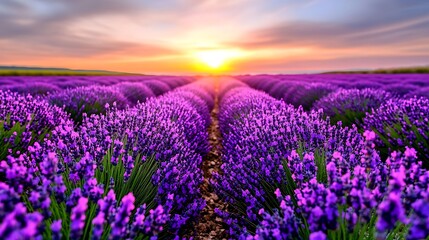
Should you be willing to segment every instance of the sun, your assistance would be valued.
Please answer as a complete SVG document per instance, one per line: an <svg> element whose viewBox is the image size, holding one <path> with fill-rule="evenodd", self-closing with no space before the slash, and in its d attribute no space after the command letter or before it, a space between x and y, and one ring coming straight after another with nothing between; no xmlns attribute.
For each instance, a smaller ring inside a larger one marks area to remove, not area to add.
<svg viewBox="0 0 429 240"><path fill-rule="evenodd" d="M212 68L219 68L225 62L228 57L227 55L221 52L217 51L203 51L205 52L201 52L197 53L199 59L205 64Z"/></svg>
<svg viewBox="0 0 429 240"><path fill-rule="evenodd" d="M216 50L209 50L199 51L195 53L197 59L208 67L213 70L218 70L225 66L230 60L238 56L238 52L232 50L214 49Z"/></svg>

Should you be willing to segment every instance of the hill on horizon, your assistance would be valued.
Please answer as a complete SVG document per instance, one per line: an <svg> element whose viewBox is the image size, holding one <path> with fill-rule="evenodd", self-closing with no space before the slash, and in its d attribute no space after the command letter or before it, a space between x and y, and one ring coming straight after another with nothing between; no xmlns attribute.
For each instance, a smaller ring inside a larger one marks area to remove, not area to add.
<svg viewBox="0 0 429 240"><path fill-rule="evenodd" d="M91 76L114 75L140 75L135 73L128 73L111 71L103 70L84 70L64 68L54 68L36 67L14 66L0 66L0 76L59 76Z"/></svg>
<svg viewBox="0 0 429 240"><path fill-rule="evenodd" d="M325 72L325 74L343 74L347 73L352 74L406 74L410 74L414 73L419 74L425 74L429 73L429 66L419 66L415 67L409 67L389 68L385 68L370 70L353 70L347 71L349 70L341 71L333 71Z"/></svg>

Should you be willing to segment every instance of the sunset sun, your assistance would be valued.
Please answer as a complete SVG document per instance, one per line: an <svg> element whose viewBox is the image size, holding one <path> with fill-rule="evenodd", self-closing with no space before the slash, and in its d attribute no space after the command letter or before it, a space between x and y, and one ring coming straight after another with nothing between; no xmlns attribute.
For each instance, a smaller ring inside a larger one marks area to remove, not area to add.
<svg viewBox="0 0 429 240"><path fill-rule="evenodd" d="M195 53L195 57L203 64L207 67L213 70L219 70L225 67L225 65L231 61L235 58L237 58L240 54L238 51L234 50L221 49L218 49L214 50L207 50L199 51Z"/></svg>
<svg viewBox="0 0 429 240"><path fill-rule="evenodd" d="M197 53L197 56L201 62L202 62L211 68L216 69L222 66L228 58L228 55L223 52L217 51L203 51L205 52L201 52Z"/></svg>

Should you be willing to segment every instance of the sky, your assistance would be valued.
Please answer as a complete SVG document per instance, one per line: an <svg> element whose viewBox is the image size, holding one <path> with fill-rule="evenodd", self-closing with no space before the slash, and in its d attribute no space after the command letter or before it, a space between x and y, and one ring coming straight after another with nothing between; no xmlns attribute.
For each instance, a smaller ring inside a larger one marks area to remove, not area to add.
<svg viewBox="0 0 429 240"><path fill-rule="evenodd" d="M235 74L252 73L293 73L429 65L429 0L152 0L0 0L0 65L55 67L62 67L78 69L95 69L154 74L190 74L210 71L210 61L218 59L223 71Z"/></svg>

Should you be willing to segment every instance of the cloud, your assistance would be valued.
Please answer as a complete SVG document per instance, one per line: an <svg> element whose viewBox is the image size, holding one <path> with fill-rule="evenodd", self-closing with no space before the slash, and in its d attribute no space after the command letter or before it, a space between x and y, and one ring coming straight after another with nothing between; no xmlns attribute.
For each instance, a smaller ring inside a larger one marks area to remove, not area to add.
<svg viewBox="0 0 429 240"><path fill-rule="evenodd" d="M166 47L148 43L138 43L121 39L112 39L108 37L107 29L87 30L77 30L72 27L77 22L86 20L90 22L92 17L106 16L107 18L113 15L126 15L131 14L142 13L146 10L143 5L137 1L95 0L97 1L77 0L70 1L66 0L33 0L25 1L5 0L0 3L0 48L17 51L14 53L29 54L25 57L39 56L60 54L72 57L85 57L100 54L125 52L132 49L135 54L143 54L146 56L151 56L157 54L172 54L174 51Z"/></svg>
<svg viewBox="0 0 429 240"><path fill-rule="evenodd" d="M333 21L290 20L268 26L254 31L248 34L244 39L249 39L251 40L239 41L229 44L234 44L241 45L246 48L260 48L278 46L314 46L328 48L384 47L402 45L424 39L429 40L429 17L426 12L429 12L429 2L414 0L409 1L397 0L374 0L366 6L364 11L353 18L347 17ZM332 12L333 16L337 13Z"/></svg>

